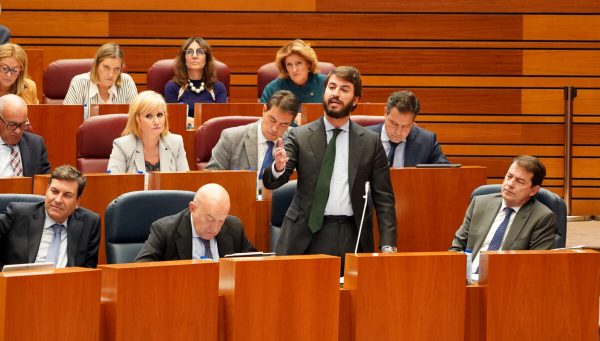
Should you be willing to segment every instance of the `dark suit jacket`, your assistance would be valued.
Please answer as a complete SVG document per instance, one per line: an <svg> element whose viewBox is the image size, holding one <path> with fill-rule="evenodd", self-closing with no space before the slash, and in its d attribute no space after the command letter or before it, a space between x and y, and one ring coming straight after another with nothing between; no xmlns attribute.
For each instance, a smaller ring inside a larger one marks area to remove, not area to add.
<svg viewBox="0 0 600 341"><path fill-rule="evenodd" d="M368 205L361 237L359 249L364 252L372 252L374 248L372 225L373 203L376 208L381 245L396 246L397 231L393 192L387 159L378 135L367 129L350 121L348 178L351 203L357 228L359 227L364 204L365 183L370 180L372 201ZM313 200L314 192L323 157L327 146L326 133L323 118L317 120L290 130L288 137L285 141L285 148L289 159L284 174L277 179L274 178L270 167L265 170L263 181L266 188L275 189L286 183L295 168L298 175L297 190L284 220L280 237L275 250L277 254L303 254L309 246L313 235L308 226L308 219Z"/></svg>
<svg viewBox="0 0 600 341"><path fill-rule="evenodd" d="M135 262L192 259L192 234L189 208L176 214L156 220L150 227L150 235L136 257ZM232 216L228 216L223 225L219 233L215 237L217 244L220 257L233 253L257 251L244 233L243 226L240 220L236 217Z"/></svg>
<svg viewBox="0 0 600 341"><path fill-rule="evenodd" d="M11 34L10 30L6 27L2 25L0 25L0 44L4 44L10 42Z"/></svg>
<svg viewBox="0 0 600 341"><path fill-rule="evenodd" d="M449 163L437 141L436 135L432 132L420 127L416 124L414 124L406 140L406 144L404 152L404 167L413 167L420 163L429 164L434 164ZM384 124L380 124L368 127L368 128L380 134Z"/></svg>
<svg viewBox="0 0 600 341"><path fill-rule="evenodd" d="M509 229L501 249L506 250L547 250L552 248L554 244L554 237L556 230L554 213L546 206L532 197L527 203L523 205L516 215ZM475 256L478 253L502 204L502 198L500 193L482 195L474 197L468 209L463 223L456 233L449 251L463 251L470 248Z"/></svg>
<svg viewBox="0 0 600 341"><path fill-rule="evenodd" d="M23 176L33 176L36 174L45 174L50 173L50 165L48 161L46 148L42 137L38 135L26 132L24 132L18 145L20 150L23 168Z"/></svg>
<svg viewBox="0 0 600 341"><path fill-rule="evenodd" d="M0 253L0 261L3 265L12 264L31 263L35 262L41 239L46 215L44 203L15 203L8 204L6 213L0 214L0 243L3 247ZM98 250L100 238L100 217L95 213L84 208L77 208L67 221L67 266L96 267L98 259Z"/></svg>

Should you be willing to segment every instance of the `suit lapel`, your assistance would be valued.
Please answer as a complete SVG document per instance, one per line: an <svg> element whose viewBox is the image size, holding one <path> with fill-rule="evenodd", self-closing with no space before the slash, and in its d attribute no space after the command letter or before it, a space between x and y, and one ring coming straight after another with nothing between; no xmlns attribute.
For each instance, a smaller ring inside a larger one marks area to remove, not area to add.
<svg viewBox="0 0 600 341"><path fill-rule="evenodd" d="M408 136L407 136L405 148L404 153L404 165L411 165L411 166L416 164L416 156L417 154L416 149L417 147L415 143L416 138L418 134L418 130L416 128L416 123L412 128Z"/></svg>
<svg viewBox="0 0 600 341"><path fill-rule="evenodd" d="M177 234L175 242L178 256L177 259L192 259L192 234L191 227L190 214L189 209L184 215L176 233Z"/></svg>
<svg viewBox="0 0 600 341"><path fill-rule="evenodd" d="M26 132L24 132L22 137L18 144L19 148L19 151L22 163L23 172L23 176L34 176L32 175L28 166L32 164L31 163L29 159L30 156L31 158L31 152L29 146L29 145L26 140L27 140Z"/></svg>
<svg viewBox="0 0 600 341"><path fill-rule="evenodd" d="M257 133L258 127L258 120L255 124L251 124L248 128L246 136L244 138L244 146L248 160L247 160L249 165L252 170L258 170L258 137Z"/></svg>
<svg viewBox="0 0 600 341"><path fill-rule="evenodd" d="M160 166L161 170L176 170L175 161L172 156L173 154L171 150L170 146L166 140L162 136L159 140L159 156ZM145 169L145 163L144 166Z"/></svg>
<svg viewBox="0 0 600 341"><path fill-rule="evenodd" d="M136 149L134 158L134 162L137 170L140 171L145 171L145 164L144 159L143 146L141 140L142 139L136 138Z"/></svg>
<svg viewBox="0 0 600 341"><path fill-rule="evenodd" d="M354 123L350 122L349 131L349 150L352 152L349 154L348 167L348 180L350 188L348 193L353 193L353 187L358 169L360 161L362 157L364 150L365 142L362 137L363 132L357 132L354 128Z"/></svg>
<svg viewBox="0 0 600 341"><path fill-rule="evenodd" d="M487 235L500 208L502 199L499 193L498 195L488 202L481 220L477 223L479 227L478 232L478 236L475 237L476 242L473 247L473 254L477 254L479 251Z"/></svg>
<svg viewBox="0 0 600 341"><path fill-rule="evenodd" d="M45 208L42 203L38 209L34 211L31 217L29 225L29 246L28 262L31 263L35 262L39 248L43 231L45 219Z"/></svg>
<svg viewBox="0 0 600 341"><path fill-rule="evenodd" d="M515 241L517 237L520 233L531 214L533 209L533 199L531 199L518 211L513 221L508 230L508 233L503 243L502 250L509 250Z"/></svg>
<svg viewBox="0 0 600 341"><path fill-rule="evenodd" d="M83 232L83 223L80 216L79 212L77 210L68 218L67 237L67 266L75 266L74 257L77 249L77 245L80 239Z"/></svg>
<svg viewBox="0 0 600 341"><path fill-rule="evenodd" d="M319 169L315 171L317 175L320 170L320 166L326 149L327 143L327 137L323 120L323 115L320 119L309 124L308 129L309 129L308 140L312 151L316 158Z"/></svg>
<svg viewBox="0 0 600 341"><path fill-rule="evenodd" d="M216 235L215 240L216 238L218 249L220 259L221 258L228 254L234 253L235 252L231 235L227 233L228 226L224 224L220 232Z"/></svg>

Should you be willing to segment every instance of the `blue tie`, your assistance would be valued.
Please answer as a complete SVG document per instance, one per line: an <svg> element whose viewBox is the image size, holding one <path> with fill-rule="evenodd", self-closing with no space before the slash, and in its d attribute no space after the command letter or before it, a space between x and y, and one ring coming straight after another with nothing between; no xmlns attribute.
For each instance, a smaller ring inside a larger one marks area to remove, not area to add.
<svg viewBox="0 0 600 341"><path fill-rule="evenodd" d="M514 211L511 207L505 207L504 209L505 213L505 217L498 228L493 237L488 247L488 251L499 250L500 248L511 216Z"/></svg>
<svg viewBox="0 0 600 341"><path fill-rule="evenodd" d="M61 242L61 235L63 224L55 224L50 227L54 230L54 235L50 243L47 254L46 258L46 262L50 262L56 265L58 261Z"/></svg>
<svg viewBox="0 0 600 341"><path fill-rule="evenodd" d="M267 141L268 148L265 154L262 165L260 169L259 175L259 179L262 179L264 170L272 164L274 159L273 158L273 152L274 142L270 141Z"/></svg>
<svg viewBox="0 0 600 341"><path fill-rule="evenodd" d="M205 257L208 259L213 259L210 244L210 240L207 240L200 238L200 241L203 243L205 251Z"/></svg>

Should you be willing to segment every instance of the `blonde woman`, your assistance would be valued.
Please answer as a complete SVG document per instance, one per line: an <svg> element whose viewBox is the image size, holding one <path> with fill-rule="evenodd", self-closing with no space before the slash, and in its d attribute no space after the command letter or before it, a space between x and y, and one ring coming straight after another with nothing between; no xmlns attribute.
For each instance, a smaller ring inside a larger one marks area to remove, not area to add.
<svg viewBox="0 0 600 341"><path fill-rule="evenodd" d="M7 43L0 46L0 96L8 94L14 94L23 98L27 104L40 104L37 95L37 90L35 82L28 77L27 66L27 56L25 52L18 44Z"/></svg>
<svg viewBox="0 0 600 341"><path fill-rule="evenodd" d="M101 46L97 52L90 72L78 75L73 78L63 104L129 104L137 94L137 88L132 78L127 74L122 73L124 61L124 55L119 45L115 43L108 43Z"/></svg>
<svg viewBox="0 0 600 341"><path fill-rule="evenodd" d="M287 90L293 92L301 103L320 103L323 101L324 85L326 76L317 72L318 60L315 52L308 44L301 40L297 39L286 44L277 53L275 63L279 72L278 78L272 81L264 88L260 101L262 103L267 103L272 94L279 90Z"/></svg>
<svg viewBox="0 0 600 341"><path fill-rule="evenodd" d="M154 91L143 91L130 104L128 121L121 137L114 140L107 170L112 173L144 173L150 171L188 171L189 167L187 161L182 136L169 132L167 106L162 96Z"/></svg>

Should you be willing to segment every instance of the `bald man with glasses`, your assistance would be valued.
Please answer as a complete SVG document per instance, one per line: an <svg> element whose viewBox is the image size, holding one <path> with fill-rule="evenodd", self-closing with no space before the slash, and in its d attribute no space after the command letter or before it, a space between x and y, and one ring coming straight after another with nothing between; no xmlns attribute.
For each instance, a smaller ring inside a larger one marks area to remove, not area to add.
<svg viewBox="0 0 600 341"><path fill-rule="evenodd" d="M21 97L11 94L0 97L0 176L32 176L36 174L46 174L50 172L50 165L48 161L46 148L42 136L27 132L30 126L27 110L27 105Z"/></svg>

